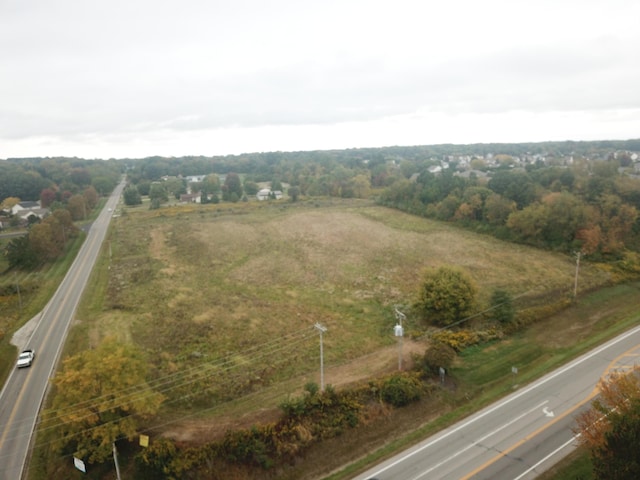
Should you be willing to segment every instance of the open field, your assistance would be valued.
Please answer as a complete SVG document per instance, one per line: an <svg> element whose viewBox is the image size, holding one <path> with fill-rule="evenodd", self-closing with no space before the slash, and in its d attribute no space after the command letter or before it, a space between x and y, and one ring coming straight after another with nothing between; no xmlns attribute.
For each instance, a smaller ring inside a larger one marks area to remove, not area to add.
<svg viewBox="0 0 640 480"><path fill-rule="evenodd" d="M169 396L162 416L146 429L152 435L162 434L187 443L199 443L218 437L227 429L275 419L281 401L300 392L307 381L318 382L318 333L312 325L320 321L330 329L324 336L325 383L339 386L397 369L397 349L393 334L393 305L410 306L424 267L452 264L464 267L479 285L481 304L495 287L505 288L529 305L571 295L576 264L569 257L510 244L363 202L330 201L324 203L165 207L154 212L143 207L124 211L114 224L81 305L65 354L93 346L109 335L141 346L153 367L153 380L178 379L163 392ZM502 374L504 364L521 366L521 382L526 382L626 327L637 309L637 284L606 288L610 275L598 267L583 262L578 291L585 292L574 306L541 320L512 338L465 351L452 371L455 388L398 411L371 424L313 448L287 478L321 478L358 456L363 460L330 478L347 478L364 465L434 431L471 410L470 397L476 407L511 391L511 378ZM405 337L403 350L406 367L412 354L424 351L423 325L410 315L405 325L415 338ZM33 478L38 478L38 464L50 462L40 456L32 462ZM553 344L544 332L555 330Z"/></svg>
<svg viewBox="0 0 640 480"><path fill-rule="evenodd" d="M276 392L269 405L275 405L309 381L318 382L318 332L312 327L317 321L329 328L324 337L325 368L328 372L348 363L362 372L356 373L343 366L341 375L327 376L326 383L337 385L373 374L370 363L380 363L378 370L397 367L393 305L410 306L425 268L449 264L463 267L480 286L479 301L484 306L495 288L507 289L514 296L536 297L551 291L572 292L575 266L570 257L507 243L361 201L327 201L323 203L287 204L189 205L150 210L143 208L126 210L114 223L105 247L105 254L79 312L69 351L94 346L108 335L139 345L147 354L156 378L185 373L183 384L168 392L173 414L200 411L199 417L221 413L210 406L269 387ZM584 263L580 273L580 289L591 289L608 283L608 273ZM404 328L419 337L426 326L410 315ZM404 354L423 351L424 343L406 340ZM207 375L196 378L195 369Z"/></svg>

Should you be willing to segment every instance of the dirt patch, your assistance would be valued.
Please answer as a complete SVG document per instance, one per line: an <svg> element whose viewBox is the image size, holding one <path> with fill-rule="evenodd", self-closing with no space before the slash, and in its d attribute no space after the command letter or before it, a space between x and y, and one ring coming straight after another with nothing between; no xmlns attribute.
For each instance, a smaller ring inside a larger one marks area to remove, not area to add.
<svg viewBox="0 0 640 480"><path fill-rule="evenodd" d="M180 420L172 423L162 430L161 435L177 442L199 445L222 438L226 431L236 429L248 428L256 424L261 424L278 421L281 413L276 403L271 399L272 406L247 413L223 415L205 419L201 418ZM399 358L399 350L397 346L383 348L370 354L363 356L339 366L325 368L325 381L337 389L369 379L387 373L391 373L398 370ZM402 346L402 366L404 371L413 367L414 355L422 355L426 347L425 343L405 340ZM299 395L303 393L302 388L293 395ZM269 392L264 392L265 396L269 398ZM301 378L300 385L305 382Z"/></svg>

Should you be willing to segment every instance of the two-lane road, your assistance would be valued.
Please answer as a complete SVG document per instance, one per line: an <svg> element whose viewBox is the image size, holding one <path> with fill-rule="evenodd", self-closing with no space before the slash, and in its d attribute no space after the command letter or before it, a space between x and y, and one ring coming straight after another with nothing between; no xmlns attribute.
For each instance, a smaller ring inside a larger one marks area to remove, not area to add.
<svg viewBox="0 0 640 480"><path fill-rule="evenodd" d="M36 357L31 367L12 371L0 395L0 480L17 480L21 478L28 453L31 438L41 405L49 385L49 380L53 375L70 324L106 234L111 217L125 184L121 183L113 192L103 210L92 226L82 247L59 288L43 311L26 347L35 350Z"/></svg>
<svg viewBox="0 0 640 480"><path fill-rule="evenodd" d="M635 364L640 353L640 327L636 327L533 383L518 390L509 396L360 475L357 479L431 480L442 479L469 479L516 480L533 479L576 447L572 429L575 425L574 417L581 409L586 408L597 393L596 384L612 370L627 370Z"/></svg>

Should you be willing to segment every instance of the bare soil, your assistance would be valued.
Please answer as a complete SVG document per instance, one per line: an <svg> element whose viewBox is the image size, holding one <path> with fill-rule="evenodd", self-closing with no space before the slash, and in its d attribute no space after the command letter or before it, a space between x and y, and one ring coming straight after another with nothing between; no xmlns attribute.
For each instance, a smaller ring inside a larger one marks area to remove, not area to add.
<svg viewBox="0 0 640 480"><path fill-rule="evenodd" d="M162 436L193 445L203 444L221 438L227 430L242 428L248 428L254 425L277 421L280 416L280 411L276 403L254 411L235 412L213 418L183 419L169 424L161 432ZM337 389L357 383L387 373L399 370L399 350L398 346L383 348L338 366L330 366L325 369L325 381ZM425 343L405 340L402 345L402 370L408 370L413 367L415 355L423 355L426 347ZM264 391L264 397L271 398L270 392ZM301 390L295 394L302 394ZM302 378L299 384L303 384Z"/></svg>

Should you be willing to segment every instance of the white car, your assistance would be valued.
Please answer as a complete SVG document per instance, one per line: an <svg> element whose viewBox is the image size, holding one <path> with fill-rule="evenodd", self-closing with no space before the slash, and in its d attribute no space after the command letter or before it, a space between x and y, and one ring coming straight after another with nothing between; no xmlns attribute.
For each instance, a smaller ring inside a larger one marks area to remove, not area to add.
<svg viewBox="0 0 640 480"><path fill-rule="evenodd" d="M17 363L17 367L20 368L32 366L31 365L35 357L35 354L33 350L27 349L29 350L25 350L19 355Z"/></svg>

